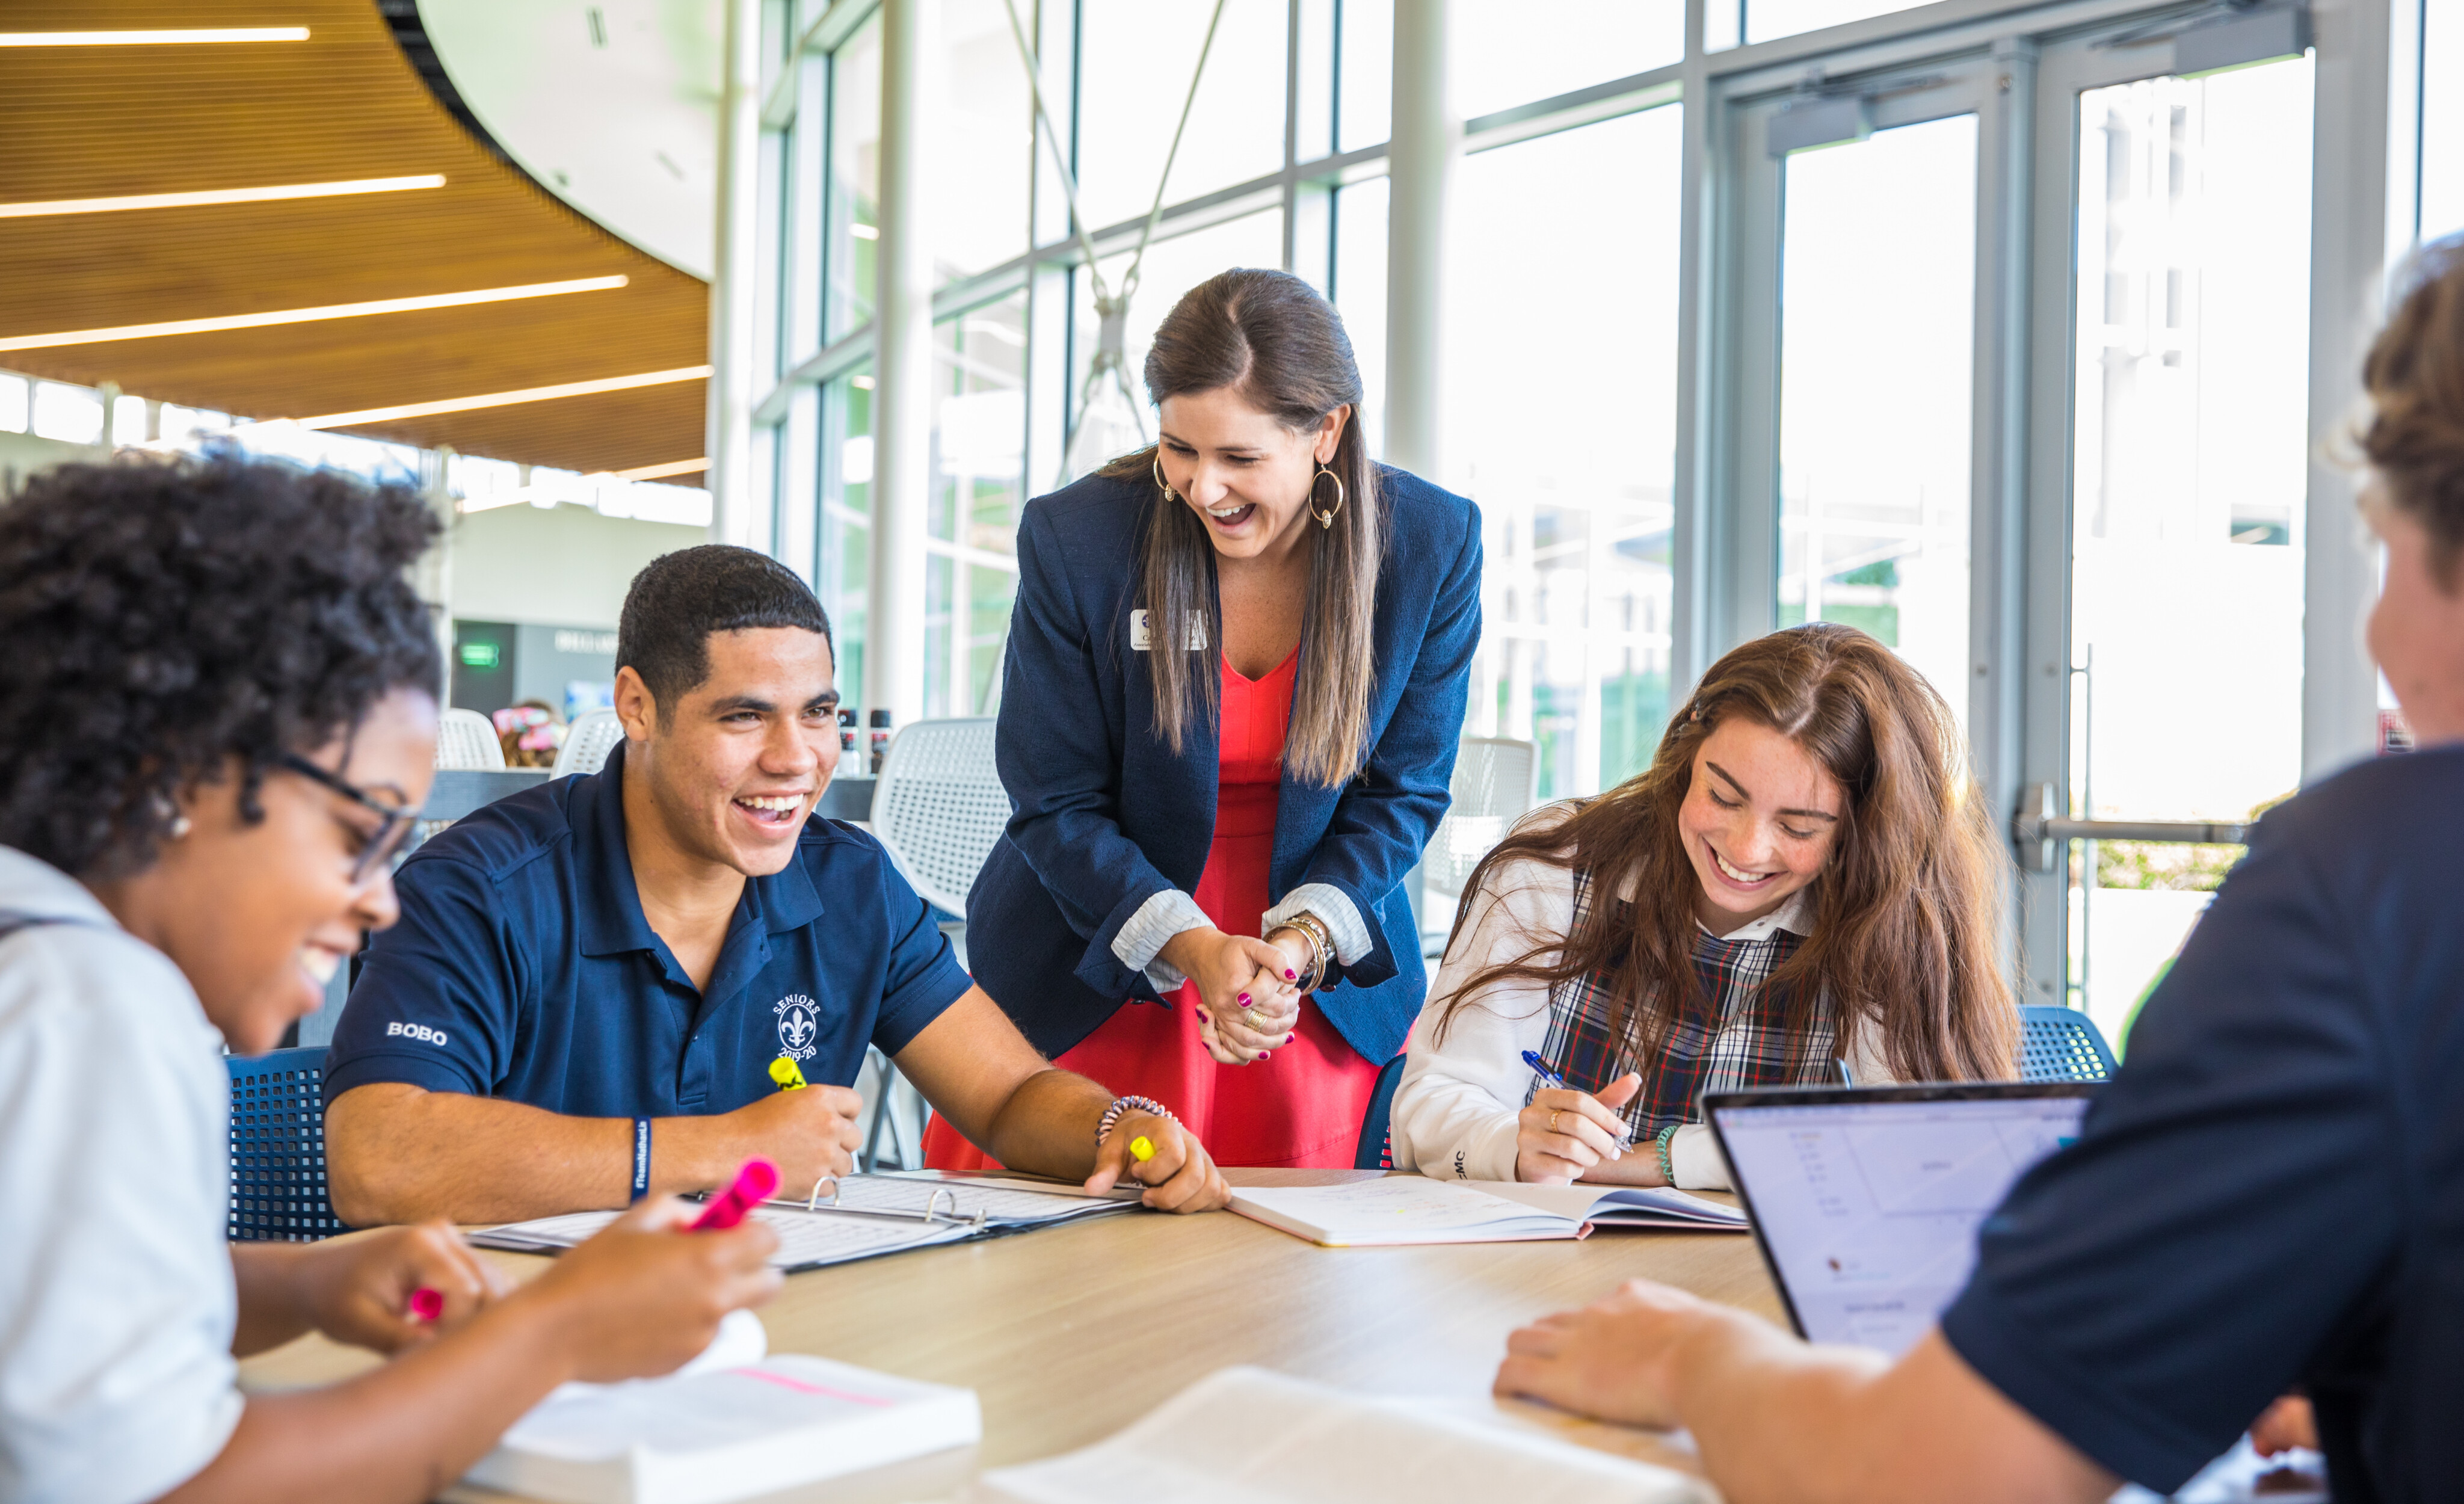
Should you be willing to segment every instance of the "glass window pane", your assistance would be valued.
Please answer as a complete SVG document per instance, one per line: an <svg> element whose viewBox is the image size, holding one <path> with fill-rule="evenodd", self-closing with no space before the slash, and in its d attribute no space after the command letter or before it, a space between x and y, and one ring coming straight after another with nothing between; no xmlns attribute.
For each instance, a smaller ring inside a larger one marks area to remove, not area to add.
<svg viewBox="0 0 2464 1504"><path fill-rule="evenodd" d="M2464 7L2453 0L2431 0L2423 10L2424 28L2422 75L2419 232L2425 241L2464 230Z"/></svg>
<svg viewBox="0 0 2464 1504"><path fill-rule="evenodd" d="M1455 106L1465 120L1678 62L1683 58L1683 0L1456 0L1449 52Z"/></svg>
<svg viewBox="0 0 2464 1504"><path fill-rule="evenodd" d="M1346 152L1384 143L1391 134L1392 103L1393 0L1343 0L1340 15L1336 149Z"/></svg>
<svg viewBox="0 0 2464 1504"><path fill-rule="evenodd" d="M1474 155L1462 164L1452 260L1448 408L1449 479L1482 505L1485 520L1484 639L1475 666L1466 733L1536 741L1542 799L1594 792L1639 771L1654 751L1667 717L1682 109L1671 105ZM1497 317L1498 288L1513 288L1514 317Z"/></svg>
<svg viewBox="0 0 2464 1504"><path fill-rule="evenodd" d="M1361 417L1364 436L1373 456L1381 456L1386 395L1387 268L1390 181L1381 177L1345 188L1336 194L1333 301L1346 326L1364 387Z"/></svg>
<svg viewBox="0 0 2464 1504"><path fill-rule="evenodd" d="M30 417L30 382L25 378L0 372L0 431L24 432L27 429Z"/></svg>
<svg viewBox="0 0 2464 1504"><path fill-rule="evenodd" d="M103 405L99 391L50 381L36 381L33 385L31 431L36 436L88 446L101 442L103 431Z"/></svg>
<svg viewBox="0 0 2464 1504"><path fill-rule="evenodd" d="M820 516L816 535L816 590L834 627L841 691L850 705L862 700L870 557L869 506L874 449L870 432L871 375L859 372L833 381L823 387L820 449Z"/></svg>
<svg viewBox="0 0 2464 1504"><path fill-rule="evenodd" d="M1843 623L1870 631L1925 675L1964 722L1967 702L1976 117L1965 115L1879 132L1863 143L1795 154L1786 163L1781 307L1780 542L1775 618L1782 627L1811 619ZM1891 232L1872 233L1876 205L1891 205Z"/></svg>
<svg viewBox="0 0 2464 1504"><path fill-rule="evenodd" d="M1214 8L1207 4L1157 4L1153 0L1081 0L1080 89L1076 157L1081 210L1090 229L1144 216L1152 207ZM1178 202L1281 170L1284 158L1287 7L1284 0L1228 0L1174 167L1165 203Z"/></svg>
<svg viewBox="0 0 2464 1504"><path fill-rule="evenodd" d="M1233 266L1274 267L1281 265L1282 234L1280 211L1268 211L1245 216L1151 246L1126 320L1124 358L1119 385L1108 379L1089 394L1086 380L1100 336L1089 279L1082 273L1076 276L1071 398L1068 409L1077 431L1066 460L1069 478L1085 475L1111 458L1152 443L1155 417L1142 379L1143 365L1156 326L1186 290ZM1132 258L1125 253L1105 259L1101 268L1108 285L1117 290Z"/></svg>
<svg viewBox="0 0 2464 1504"><path fill-rule="evenodd" d="M1023 292L935 325L935 439L927 548L933 559L927 600L927 714L970 717L992 709L1016 579L1016 529L1024 496L1026 299Z"/></svg>
<svg viewBox="0 0 2464 1504"><path fill-rule="evenodd" d="M871 321L876 283L876 265L881 62L880 19L876 11L831 56L829 178L826 206L825 343L835 340Z"/></svg>
<svg viewBox="0 0 2464 1504"><path fill-rule="evenodd" d="M2295 788L2300 776L2311 166L2312 64L2299 58L2197 79L2159 78L2080 95L2072 585L2072 807L2099 819L2241 820ZM2144 992L2177 949L2236 850L2101 842L2074 851L2072 995L2117 1042Z"/></svg>
<svg viewBox="0 0 2464 1504"><path fill-rule="evenodd" d="M1026 251L1034 142L1028 82L1010 27L1006 0L943 0L940 22L941 76L934 81L939 97L931 100L930 232L938 282L959 279L1013 259Z"/></svg>
<svg viewBox="0 0 2464 1504"><path fill-rule="evenodd" d="M1746 11L1747 42L1757 43L1906 9L1917 0L1747 0Z"/></svg>

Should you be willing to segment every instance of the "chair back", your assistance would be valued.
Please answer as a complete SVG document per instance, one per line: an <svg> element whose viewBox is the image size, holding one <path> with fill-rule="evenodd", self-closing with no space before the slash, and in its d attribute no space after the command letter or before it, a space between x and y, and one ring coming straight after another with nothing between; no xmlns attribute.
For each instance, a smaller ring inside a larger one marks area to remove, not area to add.
<svg viewBox="0 0 2464 1504"><path fill-rule="evenodd" d="M490 719L478 712L459 708L441 711L434 766L441 770L495 770L506 767L501 742Z"/></svg>
<svg viewBox="0 0 2464 1504"><path fill-rule="evenodd" d="M1391 1112L1393 1099L1408 1058L1407 1054L1398 1053L1381 1067L1363 1121L1355 1151L1355 1168L1367 1170L1395 1169L1391 1144Z"/></svg>
<svg viewBox="0 0 2464 1504"><path fill-rule="evenodd" d="M231 1078L230 1179L227 1234L229 1241L318 1241L349 1230L334 1216L328 1197L321 1079L327 1051L321 1047L280 1050L256 1057L231 1055L227 1060Z"/></svg>
<svg viewBox="0 0 2464 1504"><path fill-rule="evenodd" d="M1012 806L997 770L994 750L996 720L989 717L914 721L896 733L875 782L870 816L873 834L887 850L897 869L929 903L951 915L964 915L968 891L1011 817Z"/></svg>
<svg viewBox="0 0 2464 1504"><path fill-rule="evenodd" d="M1427 889L1459 899L1475 866L1536 800L1537 749L1533 742L1501 738L1464 738L1461 742L1452 780L1450 807L1424 851L1422 869Z"/></svg>
<svg viewBox="0 0 2464 1504"><path fill-rule="evenodd" d="M552 778L597 773L603 768L610 752L625 739L624 725L613 709L600 708L585 713L572 723L553 763Z"/></svg>
<svg viewBox="0 0 2464 1504"><path fill-rule="evenodd" d="M2057 1006L2023 1006L2019 1075L2026 1081L2109 1080L2119 1067L2097 1025L2081 1010Z"/></svg>

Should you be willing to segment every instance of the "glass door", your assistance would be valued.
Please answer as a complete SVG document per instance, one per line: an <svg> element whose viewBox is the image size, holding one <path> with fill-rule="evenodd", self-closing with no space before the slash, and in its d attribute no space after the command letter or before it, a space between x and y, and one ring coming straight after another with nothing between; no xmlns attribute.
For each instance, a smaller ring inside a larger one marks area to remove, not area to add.
<svg viewBox="0 0 2464 1504"><path fill-rule="evenodd" d="M2051 188L2060 189L2059 219L2039 225L2036 298L2070 303L2069 338L2038 358L2039 382L2068 400L2068 579L2059 655L2066 664L2067 777L2054 793L2055 813L2087 821L2242 823L2295 790L2301 775L2305 508L2308 449L2312 64L2304 55L2201 77L2133 77L2133 54L2171 49L2075 45L2047 53L2038 92L2040 217ZM2085 1009L2117 1048L2241 848L2171 842L2073 840L2061 868L2063 1001ZM2047 230L2070 229L2059 259L2046 258Z"/></svg>
<svg viewBox="0 0 2464 1504"><path fill-rule="evenodd" d="M1972 57L1846 77L1736 107L1732 141L1741 192L1736 225L1735 553L1731 641L1813 619L1856 626L1889 645L1928 679L1964 723L1969 709L1971 538L1975 505L1982 121L1995 87L1988 59Z"/></svg>

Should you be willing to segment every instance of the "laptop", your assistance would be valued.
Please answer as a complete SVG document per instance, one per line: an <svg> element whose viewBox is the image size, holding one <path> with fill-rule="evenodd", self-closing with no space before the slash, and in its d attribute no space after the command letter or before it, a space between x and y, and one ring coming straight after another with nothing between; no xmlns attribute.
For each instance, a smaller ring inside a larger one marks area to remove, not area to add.
<svg viewBox="0 0 2464 1504"><path fill-rule="evenodd" d="M1974 1262L1977 1228L2027 1167L2077 1139L2085 1110L2101 1082L2060 1081L2022 1083L1947 1083L1871 1088L1789 1088L1709 1094L1705 1112L1750 1218L1752 1230L1797 1334L1811 1341L1864 1346L1896 1357L1914 1344L1963 1288Z"/></svg>

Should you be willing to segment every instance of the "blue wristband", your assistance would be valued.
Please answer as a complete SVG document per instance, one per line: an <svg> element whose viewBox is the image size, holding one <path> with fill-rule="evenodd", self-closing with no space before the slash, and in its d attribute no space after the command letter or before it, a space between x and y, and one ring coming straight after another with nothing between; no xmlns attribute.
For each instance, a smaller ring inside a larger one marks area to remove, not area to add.
<svg viewBox="0 0 2464 1504"><path fill-rule="evenodd" d="M637 1117L632 1119L633 1132L631 1201L637 1203L645 1198L649 1193L651 1135L651 1122L649 1118Z"/></svg>

